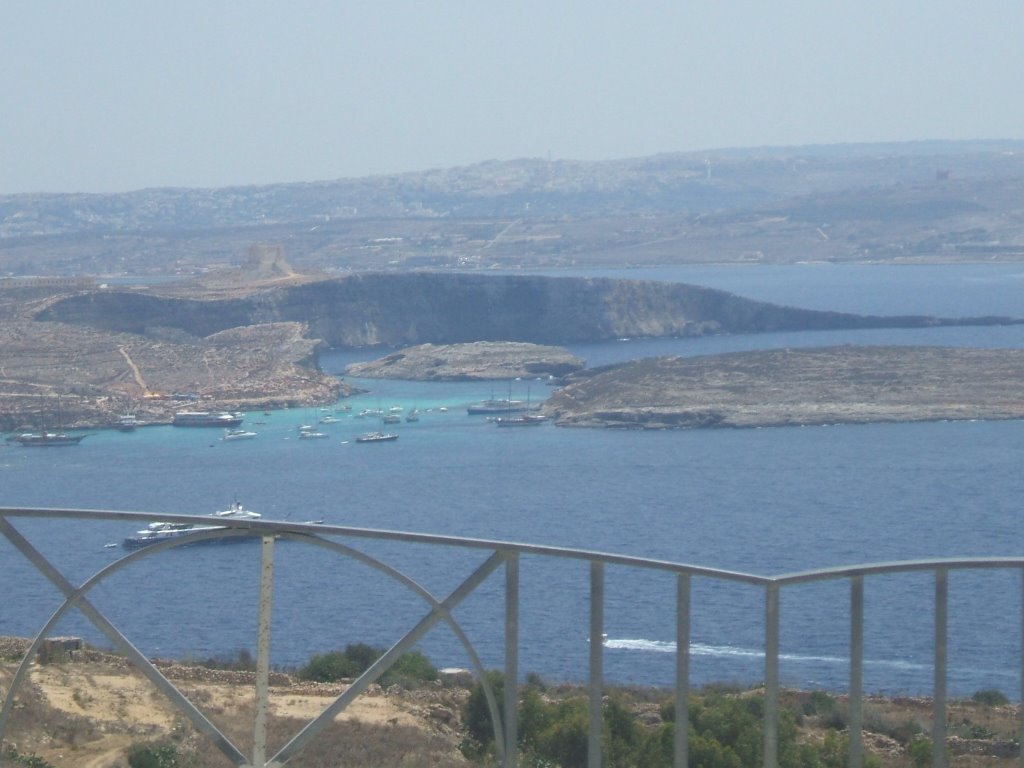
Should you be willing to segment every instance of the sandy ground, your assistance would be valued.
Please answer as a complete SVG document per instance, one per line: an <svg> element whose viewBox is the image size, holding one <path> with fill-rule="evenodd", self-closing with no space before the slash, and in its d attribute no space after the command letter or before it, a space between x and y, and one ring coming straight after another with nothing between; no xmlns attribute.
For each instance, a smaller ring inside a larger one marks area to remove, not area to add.
<svg viewBox="0 0 1024 768"><path fill-rule="evenodd" d="M74 748L47 744L48 739L42 735L8 734L8 741L32 745L31 749L20 748L25 754L35 754L55 765L77 768L110 768L127 764L124 756L128 747L141 741L150 741L184 727L184 718L158 689L139 673L129 668L113 668L101 663L34 665L29 682L45 701L34 705L41 711L53 710L89 720L94 726L88 737L77 739ZM194 670L184 679L177 679L176 669L163 670L176 686L219 727L236 717L251 721L255 698L254 685L243 674L201 670L197 681ZM410 699L391 696L373 685L334 720L355 720L378 725L424 727L423 709ZM346 687L339 685L296 684L271 687L270 715L309 721L321 714ZM6 694L14 670L12 666L0 669L0 698Z"/></svg>

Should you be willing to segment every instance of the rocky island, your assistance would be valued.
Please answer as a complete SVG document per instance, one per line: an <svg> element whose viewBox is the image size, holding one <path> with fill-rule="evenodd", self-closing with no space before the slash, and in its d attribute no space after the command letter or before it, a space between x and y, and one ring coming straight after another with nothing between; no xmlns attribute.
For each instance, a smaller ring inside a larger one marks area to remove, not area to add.
<svg viewBox="0 0 1024 768"><path fill-rule="evenodd" d="M544 405L541 411L558 425L642 429L714 427L752 427L968 419L1024 419L1024 350L893 346L840 346L836 347L757 351L688 358L672 357L653 358L576 373Z"/></svg>
<svg viewBox="0 0 1024 768"><path fill-rule="evenodd" d="M8 281L0 285L0 318L6 330L0 340L0 430L52 427L58 399L65 427L94 428L116 426L118 413L133 412L141 423L168 423L176 410L247 410L324 405L351 392L347 384L319 370L318 351L324 348L404 348L367 367L353 369L353 375L441 380L563 376L584 364L556 345L630 338L675 337L779 331L1010 324L1021 320L1002 317L958 318L869 316L772 305L701 286L633 280L441 273L363 274L339 278L297 274L277 258L250 274L243 270L189 285L158 286L142 289L97 285L88 279ZM661 405L659 389L651 389L655 401L632 392L625 411L613 403L578 411L578 385L552 404L559 423L616 423L620 425L679 426L689 423L747 423L737 415L723 416L719 405ZM829 401L839 378L818 380L793 373L803 388L822 387L813 399ZM788 405L774 404L769 390L760 389L754 402L764 412L783 413ZM944 375L945 369L933 370L923 363L906 377ZM769 423L801 422L806 415L784 416L761 416ZM902 416L875 413L871 418L918 418L905 409ZM728 386L741 387L743 365L725 375L740 377Z"/></svg>
<svg viewBox="0 0 1024 768"><path fill-rule="evenodd" d="M564 348L518 342L474 342L463 344L442 345L426 344L400 350L373 361L349 365L346 369L347 374L358 377L403 379L425 381L475 381L506 380L516 378L559 378L584 368L585 362Z"/></svg>

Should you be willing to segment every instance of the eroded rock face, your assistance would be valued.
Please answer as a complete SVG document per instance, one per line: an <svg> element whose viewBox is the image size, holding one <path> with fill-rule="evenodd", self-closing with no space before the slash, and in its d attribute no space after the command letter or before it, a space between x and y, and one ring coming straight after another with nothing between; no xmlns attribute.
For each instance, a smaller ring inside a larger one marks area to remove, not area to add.
<svg viewBox="0 0 1024 768"><path fill-rule="evenodd" d="M564 426L578 426L657 429L704 427L741 427L961 419L1024 419L1024 350L923 347L842 347L773 350L688 358L652 358L575 374L542 406L542 412Z"/></svg>
<svg viewBox="0 0 1024 768"><path fill-rule="evenodd" d="M347 366L346 373L356 377L387 378L428 381L461 381L548 377L559 378L584 367L584 361L560 347L513 342L475 342L463 344L440 345L426 344L400 350L373 361Z"/></svg>
<svg viewBox="0 0 1024 768"><path fill-rule="evenodd" d="M58 300L38 313L36 319L83 325L110 331L146 334L152 330L174 328L200 338L228 328L288 321L305 323L311 336L339 348L372 346L403 347L425 343L451 344L485 340L519 341L540 344L563 344L631 337L697 336L712 333L746 333L770 331L888 327L919 327L954 322L919 316L877 317L790 308L749 300L719 290L681 284L626 280L434 273L365 274L276 288L242 291L235 295L203 299L126 291L92 291ZM966 322L1007 322L996 317Z"/></svg>

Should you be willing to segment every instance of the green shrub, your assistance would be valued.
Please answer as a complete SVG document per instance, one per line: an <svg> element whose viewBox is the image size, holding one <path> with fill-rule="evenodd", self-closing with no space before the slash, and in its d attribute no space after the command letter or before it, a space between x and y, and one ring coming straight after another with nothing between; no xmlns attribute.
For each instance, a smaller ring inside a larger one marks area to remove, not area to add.
<svg viewBox="0 0 1024 768"><path fill-rule="evenodd" d="M991 706L999 706L1007 704L1009 700L1001 691L994 689L986 689L975 692L971 698L974 702Z"/></svg>
<svg viewBox="0 0 1024 768"><path fill-rule="evenodd" d="M907 752L912 765L916 768L927 768L933 764L933 745L931 739L919 735L913 737L907 745Z"/></svg>
<svg viewBox="0 0 1024 768"><path fill-rule="evenodd" d="M177 748L173 744L159 743L134 745L129 751L127 756L129 768L177 768L179 764Z"/></svg>
<svg viewBox="0 0 1024 768"><path fill-rule="evenodd" d="M2 752L2 759L0 763L11 765L24 766L27 768L54 768L54 766L42 758L35 755L24 755L19 753L15 748L8 746Z"/></svg>
<svg viewBox="0 0 1024 768"><path fill-rule="evenodd" d="M222 657L212 656L202 661L198 662L199 666L209 669L237 671L255 671L256 667L256 661L251 652L247 649L242 648L236 651L235 656Z"/></svg>
<svg viewBox="0 0 1024 768"><path fill-rule="evenodd" d="M689 764L706 768L740 768L762 764L764 700L761 696L716 693L690 696ZM518 731L520 764L534 768L574 768L586 766L589 737L589 702L585 695L549 699L536 686L526 685L521 689L518 710ZM602 710L602 764L611 768L669 768L673 765L675 728L673 700L666 700L659 707L662 723L643 724L634 710L635 701L628 692L612 690L605 698ZM849 740L834 730L828 731L823 744L798 743L797 721L807 703L802 701L780 708L778 723L778 763L781 768L847 768ZM464 714L469 736L462 746L463 755L489 765L495 754L493 728L482 685L478 683L471 692ZM833 699L825 694L810 699L812 708L831 718L840 709ZM500 673L491 671L487 676L502 709L504 681ZM878 768L879 760L865 755L864 766Z"/></svg>
<svg viewBox="0 0 1024 768"><path fill-rule="evenodd" d="M384 654L384 650L360 643L347 645L343 651L335 651L320 655L313 656L309 662L298 670L297 675L300 679L321 682L336 682L342 679L357 678ZM408 688L423 682L436 680L438 676L437 670L420 651L412 651L399 657L391 667L378 679L382 685L401 684Z"/></svg>
<svg viewBox="0 0 1024 768"><path fill-rule="evenodd" d="M483 685L478 681L473 687L464 709L464 722L471 742L463 751L469 750L478 754L485 754L492 750L494 737L493 725ZM493 691L499 710L499 718L504 718L503 700L504 694L504 676L498 671L487 671L487 680ZM522 729L520 729L520 738L522 738Z"/></svg>
<svg viewBox="0 0 1024 768"><path fill-rule="evenodd" d="M353 669L349 661L342 652L335 651L320 655L314 655L309 662L298 670L297 675L299 679L318 682L335 682L343 678L357 676L352 674Z"/></svg>
<svg viewBox="0 0 1024 768"><path fill-rule="evenodd" d="M400 656L397 660L384 674L381 679L381 684L388 685L397 683L405 687L412 687L427 681L433 681L438 679L438 671L425 655L418 651L413 651Z"/></svg>
<svg viewBox="0 0 1024 768"><path fill-rule="evenodd" d="M809 695L804 703L802 708L805 715L816 716L826 716L831 714L838 709L838 705L834 697L823 691L812 691Z"/></svg>
<svg viewBox="0 0 1024 768"><path fill-rule="evenodd" d="M551 723L545 731L537 736L538 751L541 758L552 762L562 768L586 768L588 749L588 714L586 704L582 698L564 702L557 709Z"/></svg>

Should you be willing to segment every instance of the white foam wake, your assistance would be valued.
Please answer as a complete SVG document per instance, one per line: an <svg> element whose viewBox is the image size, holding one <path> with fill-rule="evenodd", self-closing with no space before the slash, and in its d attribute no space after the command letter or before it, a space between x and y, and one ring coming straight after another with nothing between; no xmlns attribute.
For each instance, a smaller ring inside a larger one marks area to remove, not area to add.
<svg viewBox="0 0 1024 768"><path fill-rule="evenodd" d="M676 653L676 642L635 638L605 638L604 647L611 649L660 653ZM701 643L692 643L690 647L691 656L702 656L706 657L764 659L764 650L724 645L716 645ZM843 656L802 654L797 653L783 654L778 657L783 661L802 663L820 663L847 666L850 660ZM901 660L865 660L865 666L911 670L931 670L931 665Z"/></svg>

